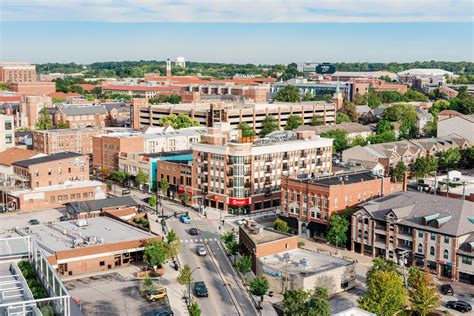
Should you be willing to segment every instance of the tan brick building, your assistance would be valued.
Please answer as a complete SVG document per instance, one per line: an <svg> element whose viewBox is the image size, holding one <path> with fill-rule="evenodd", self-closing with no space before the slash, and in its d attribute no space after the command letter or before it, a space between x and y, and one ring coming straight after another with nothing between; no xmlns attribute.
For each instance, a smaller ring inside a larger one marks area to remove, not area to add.
<svg viewBox="0 0 474 316"><path fill-rule="evenodd" d="M36 81L34 82L23 82L13 83L9 85L11 90L21 95L49 95L56 92L56 87L55 82L44 82Z"/></svg>
<svg viewBox="0 0 474 316"><path fill-rule="evenodd" d="M95 128L84 128L80 129L57 129L37 131L32 131L33 143L33 148L35 151L47 154L52 154L67 151L85 154L92 154L92 137L103 133L103 130Z"/></svg>
<svg viewBox="0 0 474 316"><path fill-rule="evenodd" d="M182 195L186 192L189 196L189 200L190 202L193 191L192 188L192 163L188 161L166 161L162 160L157 165L157 179L158 183L163 178L167 180L170 185L169 189L171 194L178 195Z"/></svg>
<svg viewBox="0 0 474 316"><path fill-rule="evenodd" d="M32 82L36 81L36 67L26 62L0 62L0 82L8 83L27 82Z"/></svg>

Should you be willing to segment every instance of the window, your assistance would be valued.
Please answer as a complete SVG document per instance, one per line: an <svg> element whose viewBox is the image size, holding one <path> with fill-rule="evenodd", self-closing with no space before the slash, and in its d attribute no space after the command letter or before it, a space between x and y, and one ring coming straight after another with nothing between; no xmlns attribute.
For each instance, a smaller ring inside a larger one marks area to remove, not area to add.
<svg viewBox="0 0 474 316"><path fill-rule="evenodd" d="M418 233L418 237L421 238L423 238L424 233L422 232L424 231L419 231Z"/></svg>
<svg viewBox="0 0 474 316"><path fill-rule="evenodd" d="M13 140L13 136L10 134L9 134L5 136L5 143L8 144L12 144Z"/></svg>
<svg viewBox="0 0 474 316"><path fill-rule="evenodd" d="M105 261L100 261L99 265L101 266L105 266Z"/></svg>
<svg viewBox="0 0 474 316"><path fill-rule="evenodd" d="M435 248L432 246L430 249L430 255L434 256L435 254Z"/></svg>
<svg viewBox="0 0 474 316"><path fill-rule="evenodd" d="M444 243L448 243L449 245L449 236L444 236Z"/></svg>
<svg viewBox="0 0 474 316"><path fill-rule="evenodd" d="M337 208L338 206L338 200L339 199L335 198L334 203L334 207Z"/></svg>
<svg viewBox="0 0 474 316"><path fill-rule="evenodd" d="M444 250L443 255L444 259L448 259L449 258L449 254L448 250Z"/></svg>
<svg viewBox="0 0 474 316"><path fill-rule="evenodd" d="M423 246L420 242L420 244L418 244L418 250L416 250L420 253L424 252L423 251Z"/></svg>
<svg viewBox="0 0 474 316"><path fill-rule="evenodd" d="M366 231L364 231L364 239L368 239L368 232Z"/></svg>
<svg viewBox="0 0 474 316"><path fill-rule="evenodd" d="M359 228L358 233L358 238L361 238L362 236L362 232Z"/></svg>
<svg viewBox="0 0 474 316"><path fill-rule="evenodd" d="M472 263L472 258L464 256L461 256L461 260L463 264L471 265Z"/></svg>
<svg viewBox="0 0 474 316"><path fill-rule="evenodd" d="M431 240L433 240L433 242L436 238L436 234L432 233L431 234Z"/></svg>
<svg viewBox="0 0 474 316"><path fill-rule="evenodd" d="M12 121L5 121L5 130L12 130Z"/></svg>

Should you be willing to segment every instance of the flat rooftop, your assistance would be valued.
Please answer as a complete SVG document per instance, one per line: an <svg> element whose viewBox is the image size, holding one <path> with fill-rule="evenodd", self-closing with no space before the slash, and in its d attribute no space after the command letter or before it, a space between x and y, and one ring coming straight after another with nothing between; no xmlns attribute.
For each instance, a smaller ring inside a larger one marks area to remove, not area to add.
<svg viewBox="0 0 474 316"><path fill-rule="evenodd" d="M295 237L289 234L276 231L270 228L265 228L260 225L252 224L251 228L244 225L239 227L246 231L247 236L253 240L256 245L288 238Z"/></svg>
<svg viewBox="0 0 474 316"><path fill-rule="evenodd" d="M345 184L352 184L367 181L371 181L379 178L370 171L364 171L360 172L356 171L357 172L350 172L329 176L325 176L310 178L292 178L303 182L307 182L327 186Z"/></svg>
<svg viewBox="0 0 474 316"><path fill-rule="evenodd" d="M72 189L84 188L91 187L99 187L104 185L104 183L96 180L86 180L82 181L73 181L62 184L47 186L42 187L38 187L34 189L26 189L15 191L8 192L13 196L18 197L23 194L32 193L40 193L58 191ZM100 198L100 194L96 190L96 198ZM106 192L101 192L104 197L106 196Z"/></svg>
<svg viewBox="0 0 474 316"><path fill-rule="evenodd" d="M17 228L16 230L20 235L31 236L45 252L46 255L51 255L58 251L81 247L88 247L97 244L104 244L146 239L155 237L157 236L147 232L111 218L103 217L90 218L86 220L77 220L44 224L30 226ZM92 240L88 239L92 236Z"/></svg>
<svg viewBox="0 0 474 316"><path fill-rule="evenodd" d="M299 275L306 276L320 273L331 270L336 268L353 264L352 261L330 256L304 249L297 248L289 251L275 254L259 258L265 265L271 269L278 271L283 272L288 268L288 273L295 275ZM286 261L284 258L285 254L289 256L288 267L286 267Z"/></svg>

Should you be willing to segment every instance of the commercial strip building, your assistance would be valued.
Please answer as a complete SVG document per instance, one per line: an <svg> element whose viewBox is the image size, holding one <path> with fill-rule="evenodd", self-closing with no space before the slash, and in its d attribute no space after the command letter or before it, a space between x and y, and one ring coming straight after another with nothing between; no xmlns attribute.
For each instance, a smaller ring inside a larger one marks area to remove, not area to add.
<svg viewBox="0 0 474 316"><path fill-rule="evenodd" d="M239 226L239 243L241 255L250 255L253 264L252 269L257 276L265 276L269 281L271 291L278 294L285 289L292 290L300 289L311 290L316 286L326 287L330 295L352 288L355 284L355 262L303 249L297 247L298 236L292 235L261 227L248 221L247 224Z"/></svg>
<svg viewBox="0 0 474 316"><path fill-rule="evenodd" d="M351 247L352 251L375 257L381 257L397 261L401 258L405 258L408 266L415 266L440 276L447 277L455 281L461 281L474 284L474 270L473 266L474 250L474 203L463 199L457 199L417 192L407 191L394 193L366 203L356 212L352 216Z"/></svg>
<svg viewBox="0 0 474 316"><path fill-rule="evenodd" d="M15 146L15 133L14 116L12 115L6 115L0 114L0 152L13 147Z"/></svg>
<svg viewBox="0 0 474 316"><path fill-rule="evenodd" d="M326 124L331 125L336 123L336 104L323 101L316 101L296 103L215 103L181 104L174 105L168 104L149 105L136 103L138 102L132 102L132 127L137 128L159 126L159 119L167 116L171 114L186 114L198 122L202 127L212 127L219 123L225 122L230 123L231 127L236 128L240 122L247 122L258 134L261 128L262 122L267 116L272 116L277 120L280 127L282 128L286 126L289 115L300 115L304 120L304 124L310 124L313 116L320 116Z"/></svg>
<svg viewBox="0 0 474 316"><path fill-rule="evenodd" d="M36 67L26 62L0 62L0 82L7 83L30 82L36 82Z"/></svg>
<svg viewBox="0 0 474 316"><path fill-rule="evenodd" d="M312 132L274 132L252 143L240 143L234 140L232 141L217 128L209 128L209 133L203 136L203 143L193 144L193 203L220 209L235 214L246 214L258 210L280 206L281 177L286 174L291 175L309 174L322 175L331 173L332 139L318 137Z"/></svg>
<svg viewBox="0 0 474 316"><path fill-rule="evenodd" d="M331 216L335 213L341 212L372 199L405 189L406 181L403 183L393 183L390 178L374 174L370 171L361 171L363 172L344 173L335 175L315 177L305 177L283 176L282 179L281 198L282 202L281 213L285 213L289 220L287 220L283 217L280 218L287 221L291 230L313 237L319 237L324 236ZM290 219L292 218L297 219L297 221Z"/></svg>
<svg viewBox="0 0 474 316"><path fill-rule="evenodd" d="M342 160L345 162L352 160L378 162L382 164L387 172L392 168L394 168L399 161L402 161L405 165L410 166L420 157L435 156L451 148L465 149L473 145L469 141L456 134L451 134L443 137L405 140L394 142L362 146L357 146L347 149L342 152Z"/></svg>
<svg viewBox="0 0 474 316"><path fill-rule="evenodd" d="M28 236L26 237L14 237L0 238L0 273L1 277L0 284L0 315L43 315L42 312L53 311L55 315L61 315L68 316L72 314L71 310L75 307L72 302L71 296L65 287L57 274L55 269L51 266L45 256L44 252L35 240ZM29 284L33 284L31 277L23 274L19 266L27 262L33 269L36 275L35 279L46 292L47 297L40 299L35 299Z"/></svg>
<svg viewBox="0 0 474 316"><path fill-rule="evenodd" d="M17 234L28 236L37 242L44 252L47 260L60 276L71 276L110 270L114 268L126 266L142 260L144 247L148 241L162 238L139 228L135 227L124 221L107 216L91 218L22 227L16 229Z"/></svg>
<svg viewBox="0 0 474 316"><path fill-rule="evenodd" d="M89 180L89 165L88 156L70 152L65 152L52 155L23 160L12 162L13 170L13 175L10 180L15 188L8 192L8 203L21 211L29 211L60 207L66 202L75 201L83 201L92 199L105 198L107 188L104 183Z"/></svg>
<svg viewBox="0 0 474 316"><path fill-rule="evenodd" d="M187 194L190 202L193 193L192 184L192 160L169 160L171 161L161 160L157 165L157 181L160 181L162 179L166 179L169 184L168 195L175 198L175 195L180 195Z"/></svg>

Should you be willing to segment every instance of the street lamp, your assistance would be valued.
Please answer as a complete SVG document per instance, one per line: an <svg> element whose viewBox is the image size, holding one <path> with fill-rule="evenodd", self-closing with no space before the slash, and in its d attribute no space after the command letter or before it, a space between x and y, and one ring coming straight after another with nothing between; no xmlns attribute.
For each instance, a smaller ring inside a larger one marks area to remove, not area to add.
<svg viewBox="0 0 474 316"><path fill-rule="evenodd" d="M188 305L192 304L191 303L191 285L192 275L195 271L200 269L200 267L197 267L193 269L190 274L190 279L189 286L188 291L189 289L188 294L189 296Z"/></svg>

